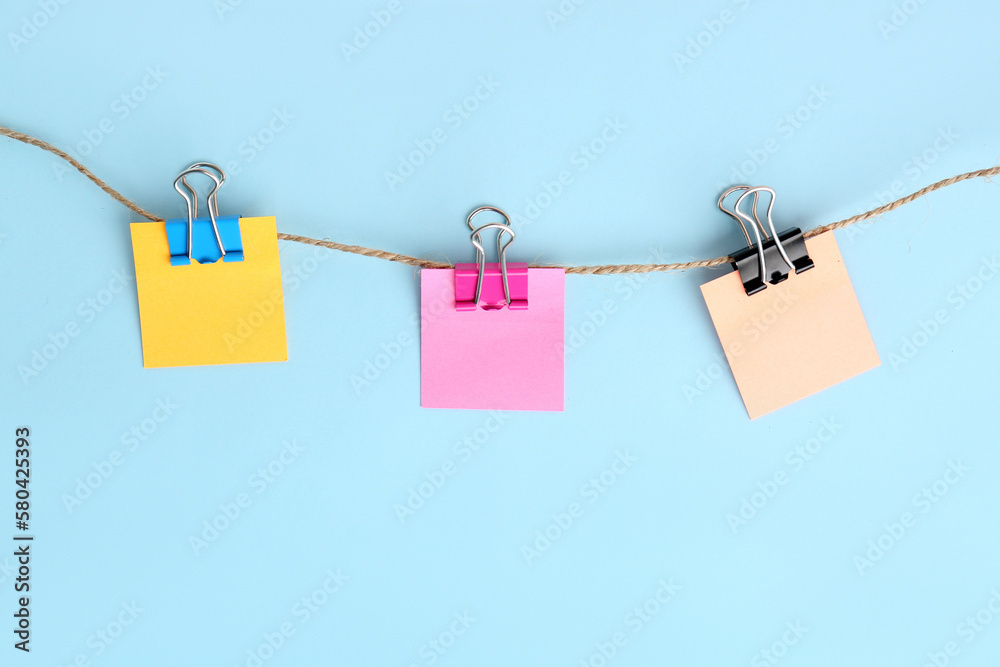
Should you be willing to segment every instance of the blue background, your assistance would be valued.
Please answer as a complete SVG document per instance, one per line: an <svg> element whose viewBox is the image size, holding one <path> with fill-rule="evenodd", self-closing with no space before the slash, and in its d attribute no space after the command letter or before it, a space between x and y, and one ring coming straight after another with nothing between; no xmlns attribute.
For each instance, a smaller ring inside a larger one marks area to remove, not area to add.
<svg viewBox="0 0 1000 667"><path fill-rule="evenodd" d="M12 533L14 428L32 427L33 653L12 650L13 557L0 558L3 664L180 665L867 665L996 664L1000 637L997 521L996 383L999 283L989 262L998 240L996 183L962 183L837 237L883 363L875 370L753 422L748 420L697 287L722 270L635 277L566 277L566 411L500 415L419 408L418 275L409 267L282 242L289 352L287 364L143 370L128 226L138 218L48 153L5 139L0 150L0 422L3 534ZM8 0L1 16L2 123L62 146L127 196L162 216L183 212L170 181L189 162L208 159L229 166L230 180L219 197L222 214L276 215L281 231L460 262L473 257L463 219L477 205L494 204L518 216L511 259L572 264L683 261L726 254L744 244L739 229L713 207L722 187L742 180L775 187L777 225L811 227L844 218L947 176L993 165L1000 154L995 71L1000 6L992 2L686 3L562 3L481 3L351 3L73 2ZM386 178L433 136L444 137L399 184ZM624 126L593 160L581 154L612 121ZM21 377L36 351L65 342L37 375ZM429 496L411 516L397 516L412 492ZM302 450L286 465L272 463L291 442ZM564 170L573 179L554 197L546 195ZM658 601L662 581L680 590Z"/></svg>

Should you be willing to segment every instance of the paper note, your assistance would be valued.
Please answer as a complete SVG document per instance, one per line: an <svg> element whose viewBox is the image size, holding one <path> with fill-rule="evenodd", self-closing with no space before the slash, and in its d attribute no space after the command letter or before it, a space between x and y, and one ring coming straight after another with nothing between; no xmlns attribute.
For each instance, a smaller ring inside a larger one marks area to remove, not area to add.
<svg viewBox="0 0 1000 667"><path fill-rule="evenodd" d="M791 273L786 280L749 297L745 293L738 272L734 271L701 286L712 319L750 418L754 419L878 366L880 361L832 231L806 240L807 250L816 267L798 274Z"/></svg>
<svg viewBox="0 0 1000 667"><path fill-rule="evenodd" d="M464 312L456 311L454 269L423 269L421 273L421 406L438 408L563 411L564 407L564 292L565 274L562 269L528 269L528 308L524 310L476 310Z"/></svg>
<svg viewBox="0 0 1000 667"><path fill-rule="evenodd" d="M131 230L138 294L144 368L288 360L282 289L275 217L256 217L239 219L244 253L244 261L172 266L164 223L131 223Z"/></svg>

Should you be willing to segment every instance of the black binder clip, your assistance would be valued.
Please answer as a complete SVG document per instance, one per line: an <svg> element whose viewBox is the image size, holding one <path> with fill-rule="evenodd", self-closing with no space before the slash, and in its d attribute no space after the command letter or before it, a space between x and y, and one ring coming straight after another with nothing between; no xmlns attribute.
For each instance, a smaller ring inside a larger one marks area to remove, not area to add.
<svg viewBox="0 0 1000 667"><path fill-rule="evenodd" d="M732 265L738 271L747 295L752 295L765 289L767 283L776 284L787 279L790 272L800 273L814 267L813 261L809 258L802 233L799 228L791 228L777 234L771 215L775 198L775 191L771 187L739 185L731 188L722 194L718 202L719 209L734 218L740 226L749 246L731 254ZM766 209L767 229L757 216L759 192L770 193L770 200ZM722 203L731 193L743 191L737 200L733 211L726 209ZM741 209L742 203L752 194L752 217ZM747 225L753 230L755 240L751 239Z"/></svg>

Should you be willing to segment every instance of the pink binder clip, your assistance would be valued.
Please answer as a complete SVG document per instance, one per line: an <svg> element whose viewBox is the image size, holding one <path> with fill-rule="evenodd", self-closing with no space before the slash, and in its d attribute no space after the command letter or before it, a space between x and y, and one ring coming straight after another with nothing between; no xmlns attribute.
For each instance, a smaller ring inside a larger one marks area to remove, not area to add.
<svg viewBox="0 0 1000 667"><path fill-rule="evenodd" d="M467 223L473 231L470 238L477 251L477 262L455 264L455 298L457 311L494 310L528 310L528 263L517 262L508 264L506 260L506 248L517 238L510 226L510 219L501 209L485 206L477 209L468 216ZM497 263L486 263L481 238L482 232L489 229L497 229ZM474 227L472 223L473 217L483 211L493 211L504 217L505 223L496 222ZM504 244L505 235L511 236Z"/></svg>

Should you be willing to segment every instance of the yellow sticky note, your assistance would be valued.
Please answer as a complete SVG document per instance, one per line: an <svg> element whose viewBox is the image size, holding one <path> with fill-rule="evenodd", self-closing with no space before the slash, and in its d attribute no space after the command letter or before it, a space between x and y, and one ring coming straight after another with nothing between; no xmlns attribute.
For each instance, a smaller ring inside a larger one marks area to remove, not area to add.
<svg viewBox="0 0 1000 667"><path fill-rule="evenodd" d="M712 319L750 418L754 419L875 367L881 363L832 231L804 241L816 267L799 274L791 273L788 279L751 296L746 295L738 272L734 271L700 286Z"/></svg>
<svg viewBox="0 0 1000 667"><path fill-rule="evenodd" d="M144 368L278 361L287 361L287 345L275 217L255 217L239 219L244 255L242 262L222 262L172 266L164 222L130 224L139 304Z"/></svg>

